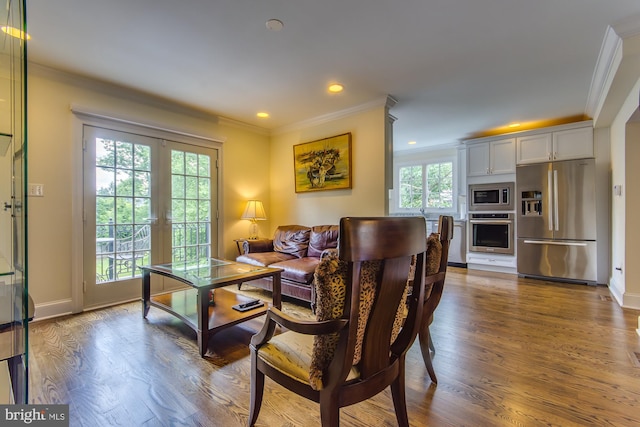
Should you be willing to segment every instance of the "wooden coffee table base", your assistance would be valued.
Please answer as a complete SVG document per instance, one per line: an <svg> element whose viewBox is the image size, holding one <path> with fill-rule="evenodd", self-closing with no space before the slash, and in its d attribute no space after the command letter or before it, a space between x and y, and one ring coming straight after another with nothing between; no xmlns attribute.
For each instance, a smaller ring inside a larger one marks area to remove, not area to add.
<svg viewBox="0 0 640 427"><path fill-rule="evenodd" d="M273 281L272 305L277 308L281 308L281 268L258 267L230 261L212 259L194 269L186 269L180 264L166 264L140 267L143 271L142 284L142 314L145 319L151 306L159 308L178 317L197 333L199 353L204 357L206 353L210 336L223 329L257 317L265 313L269 304L242 312L234 310L232 306L253 300L253 299L224 289L224 287L264 277L271 277ZM191 288L167 292L151 296L151 273L178 280ZM210 303L209 292L213 291L214 301Z"/></svg>
<svg viewBox="0 0 640 427"><path fill-rule="evenodd" d="M198 316L197 289L188 289L155 295L150 298L150 306L162 309L178 317L196 332L197 336L200 355L205 356L210 338L216 333L224 329L263 315L267 311L268 303L260 307L244 312L235 311L231 306L253 300L253 299L227 290L223 288L214 289L214 304L208 304L208 290L205 293L207 320L203 324L208 324L208 327L198 328Z"/></svg>

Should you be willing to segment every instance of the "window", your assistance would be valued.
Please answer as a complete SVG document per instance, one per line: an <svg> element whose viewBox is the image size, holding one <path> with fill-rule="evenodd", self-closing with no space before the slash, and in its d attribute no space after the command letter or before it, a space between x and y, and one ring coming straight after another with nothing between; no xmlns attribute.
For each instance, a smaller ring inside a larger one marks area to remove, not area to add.
<svg viewBox="0 0 640 427"><path fill-rule="evenodd" d="M454 201L454 162L450 160L440 160L436 162L398 166L398 189L397 207L400 211L424 209L426 211L455 211Z"/></svg>

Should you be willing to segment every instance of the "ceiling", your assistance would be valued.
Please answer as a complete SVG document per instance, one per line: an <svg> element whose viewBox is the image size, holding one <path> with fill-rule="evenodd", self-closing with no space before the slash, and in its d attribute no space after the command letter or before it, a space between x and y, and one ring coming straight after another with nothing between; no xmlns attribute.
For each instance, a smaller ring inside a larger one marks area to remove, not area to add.
<svg viewBox="0 0 640 427"><path fill-rule="evenodd" d="M27 50L31 62L131 88L184 105L276 132L295 126L299 123L381 102L389 95L398 102L390 111L397 119L394 125L394 143L396 151L453 143L514 122L527 123L584 116L590 87L607 26L640 13L639 0L200 0L27 0L27 26L31 37ZM325 88L332 82L341 82L346 88L341 94L329 94ZM285 23L281 31L267 30L266 21L275 18ZM268 111L271 117L262 119L256 117L257 111Z"/></svg>

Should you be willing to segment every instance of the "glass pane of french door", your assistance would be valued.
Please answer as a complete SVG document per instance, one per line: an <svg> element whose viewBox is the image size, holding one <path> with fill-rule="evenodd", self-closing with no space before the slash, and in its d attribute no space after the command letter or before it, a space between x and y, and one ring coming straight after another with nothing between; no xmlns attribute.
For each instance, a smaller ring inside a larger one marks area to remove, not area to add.
<svg viewBox="0 0 640 427"><path fill-rule="evenodd" d="M170 154L168 167L171 172L171 185L170 200L165 201L171 209L167 212L168 224L170 228L170 236L165 235L165 257L173 262L187 262L196 264L212 256L212 246L217 240L217 227L211 225L217 224L217 175L216 171L217 155L217 150L197 146L168 142L166 148Z"/></svg>
<svg viewBox="0 0 640 427"><path fill-rule="evenodd" d="M89 126L85 126L84 187L85 224L84 229L84 308L96 307L139 298L141 290L141 265L182 261L195 262L218 252L214 246L217 238L217 193L217 150ZM172 288L180 285L169 280L156 280L151 283L154 292Z"/></svg>
<svg viewBox="0 0 640 427"><path fill-rule="evenodd" d="M84 126L85 153L84 158L84 282L85 286L84 307L93 307L133 299L140 296L141 288L140 282L141 272L139 266L157 262L159 258L159 240L156 217L158 210L158 186L155 182L158 168L160 140L137 135L89 126Z"/></svg>

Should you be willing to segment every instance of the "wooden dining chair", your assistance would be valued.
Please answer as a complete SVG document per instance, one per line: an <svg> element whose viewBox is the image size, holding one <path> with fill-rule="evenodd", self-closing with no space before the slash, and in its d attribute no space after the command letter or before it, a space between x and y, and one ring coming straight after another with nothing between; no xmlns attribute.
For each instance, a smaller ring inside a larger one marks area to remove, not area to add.
<svg viewBox="0 0 640 427"><path fill-rule="evenodd" d="M432 340L429 328L434 318L434 313L442 297L448 262L448 255L450 242L453 237L454 224L452 216L447 216L441 215L439 218L438 233L437 238L435 235L428 238L426 275L425 282L426 289L425 293L422 324L419 333L419 338L420 346L425 366L433 383L437 385L437 379L432 362L432 357L435 353L435 347Z"/></svg>
<svg viewBox="0 0 640 427"><path fill-rule="evenodd" d="M405 396L405 355L415 339L421 324L424 295L424 271L426 244L424 219L420 217L386 217L382 218L342 218L340 222L340 239L337 253L323 258L316 271L316 321L300 321L274 308L269 308L263 329L252 338L250 345L251 361L251 406L248 422L251 427L256 422L261 406L266 375L292 392L319 403L321 424L325 426L339 426L339 409L370 398L390 386L398 425L409 426ZM276 325L280 325L289 331L274 336Z"/></svg>

